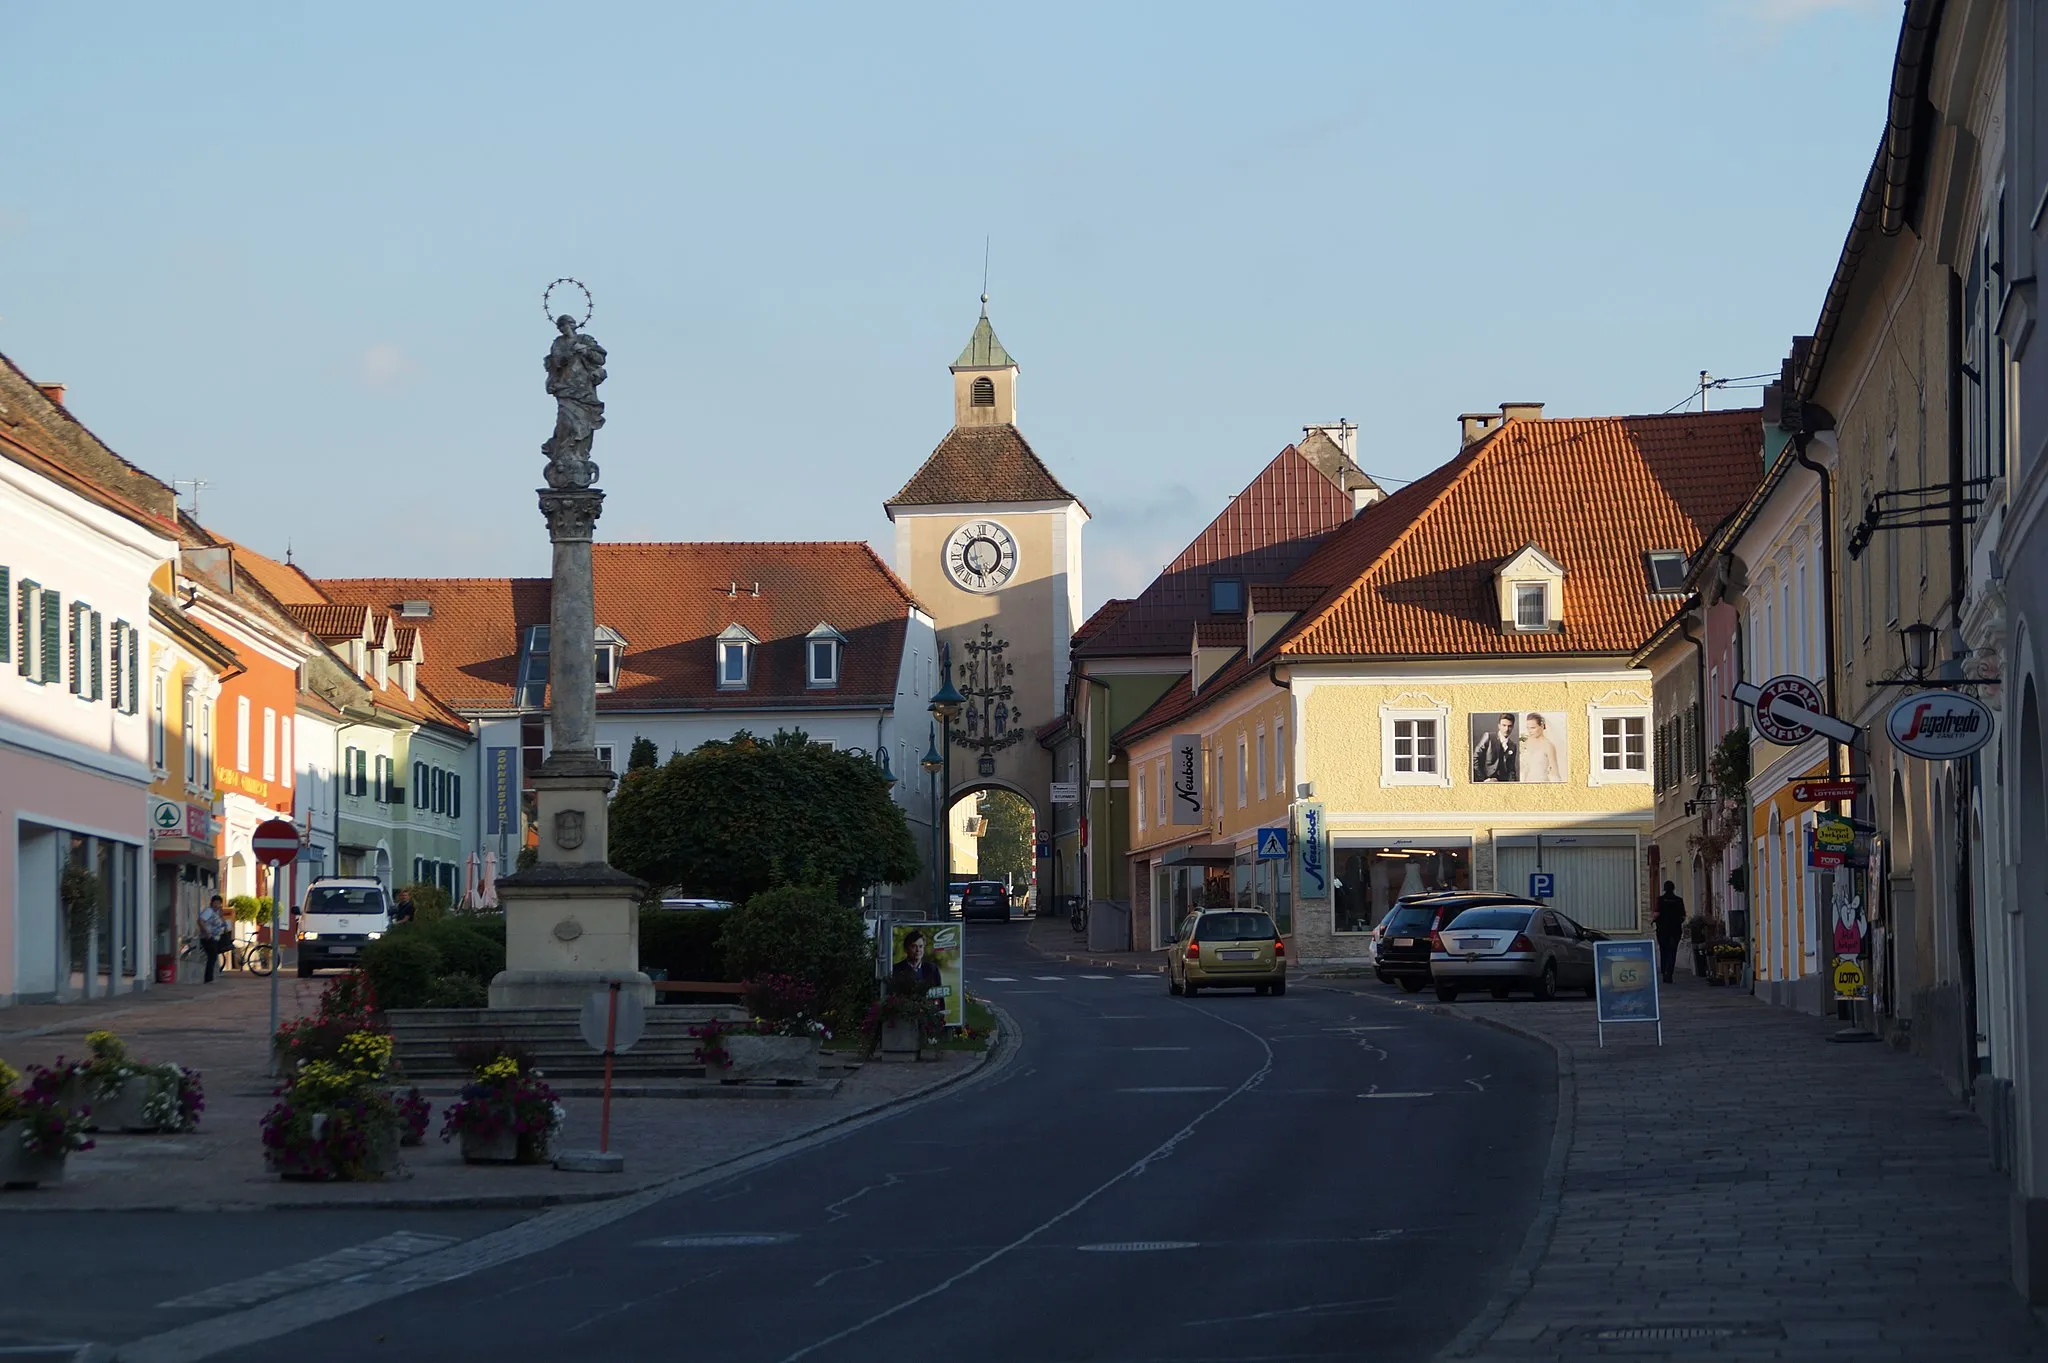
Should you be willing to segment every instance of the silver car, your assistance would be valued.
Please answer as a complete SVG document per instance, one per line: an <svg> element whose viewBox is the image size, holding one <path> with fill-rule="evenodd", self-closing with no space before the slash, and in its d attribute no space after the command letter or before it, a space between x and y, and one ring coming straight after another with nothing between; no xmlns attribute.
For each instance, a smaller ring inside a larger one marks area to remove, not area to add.
<svg viewBox="0 0 2048 1363"><path fill-rule="evenodd" d="M1433 936L1429 969L1439 1000L1454 1001L1462 990L1487 989L1494 998L1506 998L1511 991L1527 990L1540 1000L1554 999L1561 989L1582 989L1590 997L1596 992L1593 944L1604 935L1583 927L1559 911L1533 902L1524 904L1498 904L1465 910Z"/></svg>

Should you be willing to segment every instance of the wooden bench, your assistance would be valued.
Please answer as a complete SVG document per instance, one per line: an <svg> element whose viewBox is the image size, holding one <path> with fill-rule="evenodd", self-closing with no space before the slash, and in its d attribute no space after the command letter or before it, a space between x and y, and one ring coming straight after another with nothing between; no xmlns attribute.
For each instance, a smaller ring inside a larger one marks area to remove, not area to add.
<svg viewBox="0 0 2048 1363"><path fill-rule="evenodd" d="M681 981L662 980L653 982L653 988L657 993L708 994L739 996L745 992L746 986L738 982L710 981Z"/></svg>

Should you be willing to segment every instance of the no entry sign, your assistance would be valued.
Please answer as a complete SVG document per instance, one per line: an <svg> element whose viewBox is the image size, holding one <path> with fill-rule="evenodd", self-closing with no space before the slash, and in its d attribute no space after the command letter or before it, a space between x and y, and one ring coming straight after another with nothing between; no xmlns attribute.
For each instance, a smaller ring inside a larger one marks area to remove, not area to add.
<svg viewBox="0 0 2048 1363"><path fill-rule="evenodd" d="M260 863L274 867L288 864L295 860L300 850L300 842L297 830L291 822L281 819L271 819L259 825L252 836L252 849L256 858Z"/></svg>

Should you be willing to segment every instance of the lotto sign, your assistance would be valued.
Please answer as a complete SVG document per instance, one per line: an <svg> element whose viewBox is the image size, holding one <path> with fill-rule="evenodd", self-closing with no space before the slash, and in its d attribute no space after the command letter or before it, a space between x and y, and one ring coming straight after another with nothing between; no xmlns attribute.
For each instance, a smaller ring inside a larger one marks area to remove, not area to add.
<svg viewBox="0 0 2048 1363"><path fill-rule="evenodd" d="M1809 867L1815 869L1830 869L1845 866L1855 845L1855 832L1853 823L1845 818L1824 814L1819 816L1809 834Z"/></svg>
<svg viewBox="0 0 2048 1363"><path fill-rule="evenodd" d="M1601 1043L1604 1047L1604 1026L1645 1022L1657 1025L1659 1045L1662 1041L1655 943L1645 939L1595 941L1594 946L1596 982L1596 1025Z"/></svg>
<svg viewBox="0 0 2048 1363"><path fill-rule="evenodd" d="M1848 958L1841 958L1836 961L1832 975L1835 997L1840 1000L1852 1000L1862 997L1865 985L1865 972L1858 961Z"/></svg>

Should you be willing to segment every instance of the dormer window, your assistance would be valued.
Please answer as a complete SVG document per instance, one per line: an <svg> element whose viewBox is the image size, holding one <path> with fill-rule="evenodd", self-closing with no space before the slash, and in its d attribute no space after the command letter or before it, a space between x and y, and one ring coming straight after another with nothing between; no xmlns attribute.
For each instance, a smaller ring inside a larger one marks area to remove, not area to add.
<svg viewBox="0 0 2048 1363"><path fill-rule="evenodd" d="M971 384L971 404L976 407L993 407L995 403L995 395L993 381L986 377L979 377Z"/></svg>
<svg viewBox="0 0 2048 1363"><path fill-rule="evenodd" d="M1519 550L1495 568L1501 626L1505 633L1560 632L1564 627L1564 568L1533 543Z"/></svg>
<svg viewBox="0 0 2048 1363"><path fill-rule="evenodd" d="M759 643L758 639L742 626L734 624L721 633L717 641L716 659L718 688L722 690L746 690L750 683L753 648Z"/></svg>
<svg viewBox="0 0 2048 1363"><path fill-rule="evenodd" d="M549 674L550 625L532 625L526 629L519 665L517 692L518 703L525 708L539 708L545 705Z"/></svg>
<svg viewBox="0 0 2048 1363"><path fill-rule="evenodd" d="M617 687L620 667L626 643L622 636L608 627L600 626L596 629L594 674L596 687L600 690L612 690Z"/></svg>
<svg viewBox="0 0 2048 1363"><path fill-rule="evenodd" d="M1539 582L1514 583L1515 627L1519 630L1543 630L1549 627L1546 584Z"/></svg>
<svg viewBox="0 0 2048 1363"><path fill-rule="evenodd" d="M1650 592L1656 595L1675 595L1682 594L1687 571L1686 556L1681 550L1652 550L1644 556Z"/></svg>
<svg viewBox="0 0 2048 1363"><path fill-rule="evenodd" d="M807 685L813 689L830 689L839 686L844 638L835 629L822 622L806 638L807 662Z"/></svg>

